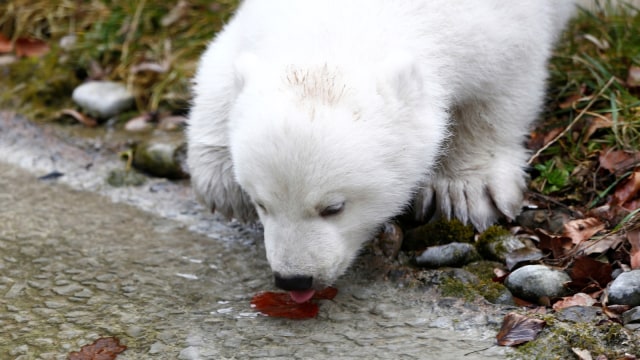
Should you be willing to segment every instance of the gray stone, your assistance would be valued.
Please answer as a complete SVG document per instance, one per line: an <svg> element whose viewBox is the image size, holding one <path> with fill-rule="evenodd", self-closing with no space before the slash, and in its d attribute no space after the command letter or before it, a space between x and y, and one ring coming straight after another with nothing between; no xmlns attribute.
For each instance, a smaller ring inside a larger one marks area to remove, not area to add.
<svg viewBox="0 0 640 360"><path fill-rule="evenodd" d="M93 116L101 118L108 118L113 116L132 107L134 103L134 97L127 89L125 85L116 82L106 81L91 81L78 86L73 92L72 97L73 101L83 108L85 112Z"/></svg>
<svg viewBox="0 0 640 360"><path fill-rule="evenodd" d="M640 306L631 309L623 313L623 321L625 325L627 324L636 323L640 323Z"/></svg>
<svg viewBox="0 0 640 360"><path fill-rule="evenodd" d="M601 308L593 306L569 306L571 307L564 308L557 311L556 315L559 320L568 322L577 323L593 323L599 320L605 320L605 316L604 316Z"/></svg>
<svg viewBox="0 0 640 360"><path fill-rule="evenodd" d="M613 304L623 304L633 306L640 306L640 270L635 270L627 272L621 274L610 284L608 297L610 302Z"/></svg>
<svg viewBox="0 0 640 360"><path fill-rule="evenodd" d="M538 302L541 298L548 297L559 297L567 294L567 290L564 285L572 280L569 275L562 271L552 269L543 265L529 265L518 269L511 273L506 279L504 285L511 291L514 296L533 302Z"/></svg>
<svg viewBox="0 0 640 360"><path fill-rule="evenodd" d="M480 257L473 245L466 243L455 243L445 244L447 245L434 246L427 248L420 256L416 257L416 262L419 266L431 268L446 267L444 266L459 267L480 259Z"/></svg>

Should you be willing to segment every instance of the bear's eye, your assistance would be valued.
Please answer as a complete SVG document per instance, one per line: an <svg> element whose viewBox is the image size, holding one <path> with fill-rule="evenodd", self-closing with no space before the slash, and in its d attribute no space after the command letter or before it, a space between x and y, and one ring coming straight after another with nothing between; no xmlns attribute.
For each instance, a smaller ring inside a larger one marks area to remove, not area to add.
<svg viewBox="0 0 640 360"><path fill-rule="evenodd" d="M327 207L320 211L320 216L323 217L328 217L336 215L340 213L341 213L344 208L345 203L341 201L341 203L334 204Z"/></svg>

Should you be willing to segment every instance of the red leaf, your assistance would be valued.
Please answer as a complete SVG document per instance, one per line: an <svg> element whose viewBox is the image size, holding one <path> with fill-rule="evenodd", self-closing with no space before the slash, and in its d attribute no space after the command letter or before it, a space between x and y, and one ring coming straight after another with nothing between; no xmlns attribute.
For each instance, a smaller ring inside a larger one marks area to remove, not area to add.
<svg viewBox="0 0 640 360"><path fill-rule="evenodd" d="M32 38L18 38L15 43L15 51L17 56L34 57L41 56L45 54L49 51L49 45L45 42L41 40Z"/></svg>
<svg viewBox="0 0 640 360"><path fill-rule="evenodd" d="M553 258L558 259L564 257L566 253L574 247L572 239L568 237L559 235L555 235L548 232L540 228L539 228L534 231L538 236L540 240L539 245L540 250L547 250L552 252Z"/></svg>
<svg viewBox="0 0 640 360"><path fill-rule="evenodd" d="M309 301L302 303L297 303L291 299L289 293L279 292L264 292L254 296L251 302L252 306L262 313L269 316L276 317L281 317L293 319L304 319L313 318L317 316L319 309L316 303ZM315 293L312 299L317 300L332 300L337 294L338 290L332 287L328 287Z"/></svg>
<svg viewBox="0 0 640 360"><path fill-rule="evenodd" d="M513 346L525 343L535 339L540 331L544 328L546 322L542 320L530 318L516 313L508 313L505 317L501 328L497 336L498 345L503 346Z"/></svg>
<svg viewBox="0 0 640 360"><path fill-rule="evenodd" d="M293 319L303 319L314 318L317 314L319 310L318 305L312 302L298 303L294 302L288 293L264 292L253 297L251 303L257 310L266 315L274 317L281 317Z"/></svg>
<svg viewBox="0 0 640 360"><path fill-rule="evenodd" d="M92 344L83 346L80 351L69 353L68 360L112 360L116 358L118 354L126 350L128 346L121 345L116 337L105 337L95 340Z"/></svg>
<svg viewBox="0 0 640 360"><path fill-rule="evenodd" d="M611 264L607 263L603 263L587 256L581 256L576 258L569 273L572 280L568 285L569 287L578 291L586 292L586 288L593 288L592 284L597 286L592 290L598 290L602 288L605 288L612 279L611 275L612 269Z"/></svg>
<svg viewBox="0 0 640 360"><path fill-rule="evenodd" d="M313 299L332 300L337 295L338 291L336 288L332 287L328 287L324 289L319 291L318 291L314 294Z"/></svg>
<svg viewBox="0 0 640 360"><path fill-rule="evenodd" d="M0 53L8 53L13 51L13 47L11 43L11 40L5 37L4 35L0 34Z"/></svg>

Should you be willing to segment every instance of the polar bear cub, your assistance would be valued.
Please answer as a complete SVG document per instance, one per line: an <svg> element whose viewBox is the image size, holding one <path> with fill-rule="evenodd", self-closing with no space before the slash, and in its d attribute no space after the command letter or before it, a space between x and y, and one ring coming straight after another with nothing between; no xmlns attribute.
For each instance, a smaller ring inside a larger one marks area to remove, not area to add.
<svg viewBox="0 0 640 360"><path fill-rule="evenodd" d="M195 78L193 106L187 132L190 170L195 191L207 205L225 215L245 221L259 217L263 225L267 257L275 276L277 286L291 291L294 299L302 301L316 289L334 282L347 268L364 242L369 240L383 222L409 208L418 217L455 217L482 230L502 216L513 218L519 212L525 181L526 151L521 144L542 106L548 61L554 42L572 12L572 1L540 0L347 0L247 0L203 55Z"/></svg>

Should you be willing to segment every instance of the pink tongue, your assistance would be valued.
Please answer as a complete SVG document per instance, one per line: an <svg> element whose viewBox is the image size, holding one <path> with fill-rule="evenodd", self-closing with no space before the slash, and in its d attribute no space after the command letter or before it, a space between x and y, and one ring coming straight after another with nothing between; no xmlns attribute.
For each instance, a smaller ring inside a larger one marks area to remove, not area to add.
<svg viewBox="0 0 640 360"><path fill-rule="evenodd" d="M299 303L303 303L309 300L314 296L315 290L307 290L305 291L290 291L290 296L294 302Z"/></svg>

